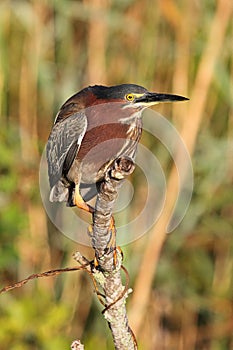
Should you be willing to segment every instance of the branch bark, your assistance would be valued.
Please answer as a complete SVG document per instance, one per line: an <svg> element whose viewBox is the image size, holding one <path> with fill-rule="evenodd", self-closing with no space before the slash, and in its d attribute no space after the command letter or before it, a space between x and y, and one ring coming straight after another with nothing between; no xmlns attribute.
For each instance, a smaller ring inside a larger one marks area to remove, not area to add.
<svg viewBox="0 0 233 350"><path fill-rule="evenodd" d="M112 215L114 206L122 180L134 170L134 165L131 159L125 158L118 158L114 163L107 176L101 185L97 197L95 211L93 215L93 228L92 245L95 251L96 260L98 265L93 275L97 283L102 287L105 300L105 308L103 312L104 316L108 323L114 339L115 349L124 350L129 350L138 349L134 335L129 326L125 303L130 290L124 287L122 283L121 273L122 261L122 255L120 251L116 246L115 234L116 234Z"/></svg>

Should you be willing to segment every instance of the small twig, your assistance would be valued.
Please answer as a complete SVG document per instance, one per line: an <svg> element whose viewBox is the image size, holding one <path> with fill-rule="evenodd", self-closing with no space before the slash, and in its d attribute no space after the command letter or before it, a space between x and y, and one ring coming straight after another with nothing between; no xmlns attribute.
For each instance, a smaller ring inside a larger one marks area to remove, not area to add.
<svg viewBox="0 0 233 350"><path fill-rule="evenodd" d="M72 342L71 346L71 350L84 350L84 345L81 344L80 340L76 340Z"/></svg>
<svg viewBox="0 0 233 350"><path fill-rule="evenodd" d="M89 262L89 264L87 264L88 261L80 252L76 252L73 254L73 258L79 263L83 266L86 266L86 272L88 273L92 280L94 287L96 293L99 300L102 305L106 306L105 301L103 300L105 297L106 296L102 293L101 292L100 294L95 276L95 275L97 271L95 268L94 261Z"/></svg>
<svg viewBox="0 0 233 350"><path fill-rule="evenodd" d="M31 280L38 278L47 277L49 277L61 274L61 273L66 272L81 270L87 270L87 267L84 265L80 266L70 267L58 269L46 271L45 272L33 274L24 279L13 284L5 287L0 290L0 294L6 292L7 292L16 288L20 288Z"/></svg>

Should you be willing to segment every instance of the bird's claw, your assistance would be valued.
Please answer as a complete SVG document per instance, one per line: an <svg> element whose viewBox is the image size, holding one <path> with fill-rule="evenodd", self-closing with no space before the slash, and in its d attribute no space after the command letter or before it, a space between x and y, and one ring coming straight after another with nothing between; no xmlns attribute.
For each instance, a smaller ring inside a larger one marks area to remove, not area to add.
<svg viewBox="0 0 233 350"><path fill-rule="evenodd" d="M118 254L122 255L121 256L122 261L124 257L123 252L120 246L116 246L113 253L113 261L115 269L117 267L118 259Z"/></svg>

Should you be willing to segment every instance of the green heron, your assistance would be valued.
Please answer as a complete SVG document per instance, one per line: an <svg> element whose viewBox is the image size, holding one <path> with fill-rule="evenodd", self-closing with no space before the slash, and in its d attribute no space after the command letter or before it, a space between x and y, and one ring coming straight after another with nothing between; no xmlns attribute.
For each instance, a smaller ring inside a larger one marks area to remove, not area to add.
<svg viewBox="0 0 233 350"><path fill-rule="evenodd" d="M68 206L76 206L93 213L93 208L89 206L80 194L80 184L86 184L93 185L101 182L105 177L115 160L121 157L127 157L134 160L137 147L142 131L142 113L145 108L163 102L170 102L187 100L187 98L178 95L159 93L152 93L143 87L133 84L124 84L110 87L102 86L90 86L82 90L71 97L62 105L56 117L47 145L47 154L49 181L51 189L50 196L50 201L66 202Z"/></svg>

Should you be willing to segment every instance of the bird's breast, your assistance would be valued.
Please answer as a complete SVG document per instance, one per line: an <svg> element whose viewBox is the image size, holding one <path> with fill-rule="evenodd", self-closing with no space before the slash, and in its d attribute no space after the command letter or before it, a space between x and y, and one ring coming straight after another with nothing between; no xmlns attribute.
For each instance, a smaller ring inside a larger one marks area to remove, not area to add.
<svg viewBox="0 0 233 350"><path fill-rule="evenodd" d="M141 134L141 120L138 119L129 123L124 123L120 122L116 123L110 123L97 126L88 129L83 139L78 153L76 157L81 163L82 182L89 183L93 183L99 181L103 178L106 171L113 161L117 158L124 155L134 159L136 150Z"/></svg>

